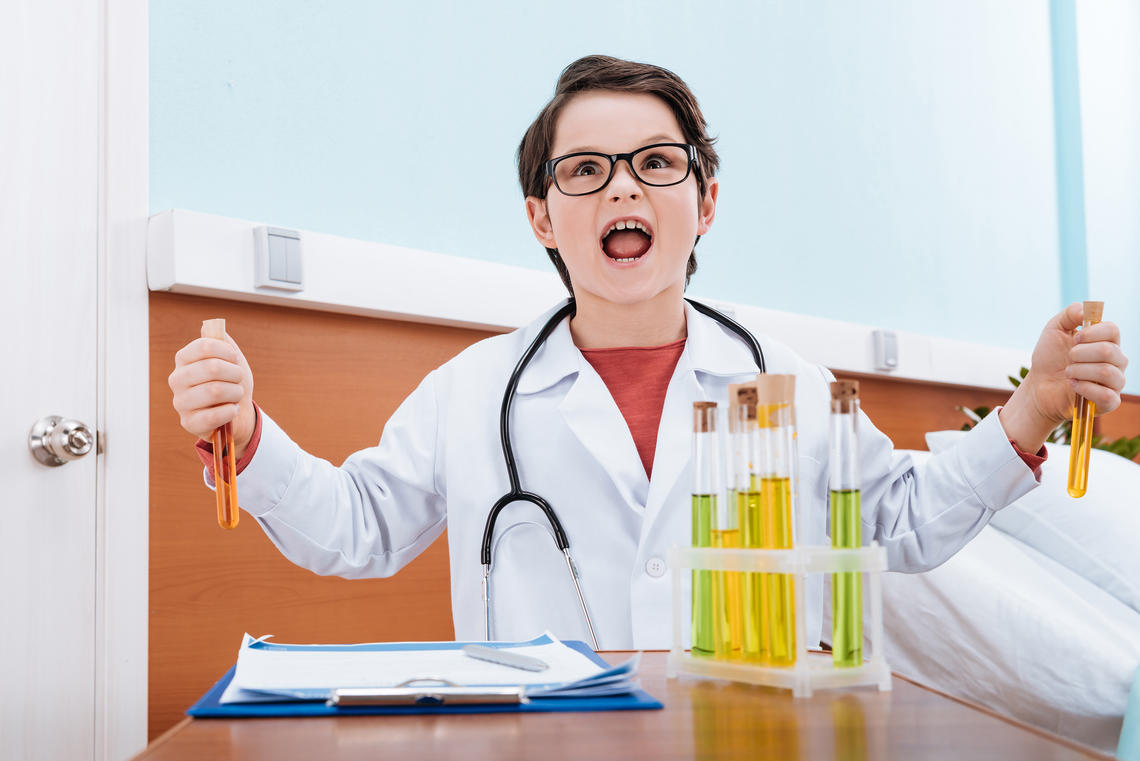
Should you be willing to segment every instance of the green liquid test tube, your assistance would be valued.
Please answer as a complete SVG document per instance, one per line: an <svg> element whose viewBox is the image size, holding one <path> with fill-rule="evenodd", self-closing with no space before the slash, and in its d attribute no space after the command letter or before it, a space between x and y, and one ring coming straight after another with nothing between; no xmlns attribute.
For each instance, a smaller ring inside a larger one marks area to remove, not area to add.
<svg viewBox="0 0 1140 761"><path fill-rule="evenodd" d="M862 547L859 457L857 431L859 412L858 383L854 381L840 381L831 384L830 455L830 530L832 547L838 549L852 549ZM843 572L832 574L832 640L833 662L836 667L855 667L863 664L862 601L862 573Z"/></svg>
<svg viewBox="0 0 1140 761"><path fill-rule="evenodd" d="M691 540L694 547L712 547L716 512L719 461L716 433L716 404L711 402L695 402L693 409L694 419L692 457L693 475ZM692 573L691 631L691 654L700 657L713 657L717 650L717 601L714 593L715 571L694 569Z"/></svg>

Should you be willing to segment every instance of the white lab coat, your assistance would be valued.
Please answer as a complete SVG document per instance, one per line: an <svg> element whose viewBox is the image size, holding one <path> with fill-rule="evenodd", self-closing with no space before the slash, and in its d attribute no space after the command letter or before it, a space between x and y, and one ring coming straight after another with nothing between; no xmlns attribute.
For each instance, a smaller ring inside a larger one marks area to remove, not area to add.
<svg viewBox="0 0 1140 761"><path fill-rule="evenodd" d="M499 407L511 370L552 310L527 327L477 343L427 376L385 425L378 445L351 455L340 468L302 451L266 413L259 448L237 480L240 506L254 516L277 547L292 561L317 573L355 578L392 575L449 529L452 609L457 640L483 639L480 546L488 510L509 488L499 437ZM574 346L566 319L556 328L522 376L514 404L512 431L522 488L548 498L565 528L602 649L657 649L671 646L671 576L664 561L668 547L690 543L691 409L695 400L726 402L728 384L750 379L757 371L745 343L686 304L688 338L669 385L660 422L652 479L647 478L625 421L600 377ZM995 414L987 417L955 447L916 469L865 416L860 420L864 541L876 540L886 546L892 570L921 571L940 564L973 537L996 511L1036 486L1034 475L1013 450ZM562 554L556 549L541 512L527 503L508 506L497 520L493 570L492 637L522 640L548 629L565 639L589 640ZM795 373L799 454L798 542L826 543L830 371L805 361L776 340L758 334L770 373ZM822 578L808 584L806 630L811 644L819 639Z"/></svg>

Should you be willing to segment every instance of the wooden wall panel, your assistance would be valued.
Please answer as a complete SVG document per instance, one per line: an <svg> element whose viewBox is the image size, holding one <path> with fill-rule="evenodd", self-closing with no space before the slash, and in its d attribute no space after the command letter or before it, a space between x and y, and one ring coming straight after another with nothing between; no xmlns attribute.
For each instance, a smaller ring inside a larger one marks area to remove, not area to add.
<svg viewBox="0 0 1140 761"><path fill-rule="evenodd" d="M896 448L925 450L924 431L958 430L968 419L956 409L959 405L971 408L1004 404L1014 389L1004 392L980 388L905 380L887 377L838 372L836 376L860 381L861 405L877 427L891 438ZM1140 396L1125 395L1120 408L1109 415L1096 418L1094 431L1108 438L1140 436Z"/></svg>
<svg viewBox="0 0 1140 761"><path fill-rule="evenodd" d="M276 635L282 642L452 639L446 535L393 579L350 581L316 575L293 565L278 553L250 516L244 514L238 527L229 533L217 526L214 496L201 482L201 464L193 449L193 438L180 428L167 382L176 350L199 334L201 320L221 316L252 365L257 402L306 450L339 464L348 454L376 443L386 419L429 371L488 333L484 332L158 293L150 297L150 511L149 734L152 739L180 720L185 709L233 663L243 633Z"/></svg>
<svg viewBox="0 0 1140 761"><path fill-rule="evenodd" d="M158 293L150 298L151 384L149 736L153 739L179 720L184 710L232 664L243 632L276 635L282 642L452 639L446 536L392 579L352 581L318 576L292 565L278 553L247 514L233 533L216 526L214 496L201 482L201 468L190 436L180 428L166 381L177 349L198 335L201 319L222 316L252 365L256 380L255 398L302 447L335 463L378 440L383 423L426 373L487 333L483 332ZM960 428L964 418L955 407L1001 404L1009 394L989 390L847 374L861 381L863 406L878 426L902 448L925 449L924 431ZM1121 411L1105 419L1102 428L1111 435L1140 434L1140 398L1131 397Z"/></svg>

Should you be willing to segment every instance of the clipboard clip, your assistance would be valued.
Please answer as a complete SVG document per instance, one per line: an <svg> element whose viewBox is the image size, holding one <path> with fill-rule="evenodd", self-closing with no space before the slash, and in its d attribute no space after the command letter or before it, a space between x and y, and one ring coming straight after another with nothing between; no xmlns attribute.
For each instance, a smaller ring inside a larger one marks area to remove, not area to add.
<svg viewBox="0 0 1140 761"><path fill-rule="evenodd" d="M435 677L408 679L393 688L335 688L326 704L335 707L370 706L384 705L397 706L419 706L424 707L448 705L477 704L522 704L530 703L523 686L462 686L443 678Z"/></svg>

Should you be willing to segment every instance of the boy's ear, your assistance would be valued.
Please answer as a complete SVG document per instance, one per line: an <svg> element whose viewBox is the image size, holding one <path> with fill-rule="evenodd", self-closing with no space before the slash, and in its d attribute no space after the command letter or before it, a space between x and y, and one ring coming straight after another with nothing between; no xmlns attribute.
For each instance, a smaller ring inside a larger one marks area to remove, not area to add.
<svg viewBox="0 0 1140 761"><path fill-rule="evenodd" d="M716 204L719 190L719 181L715 178L709 178L706 182L707 186L705 195L700 201L698 207L698 235L703 235L707 233L715 217Z"/></svg>
<svg viewBox="0 0 1140 761"><path fill-rule="evenodd" d="M557 245L555 239L546 201L533 196L527 196L525 203L528 220L537 239L544 247L556 249Z"/></svg>

